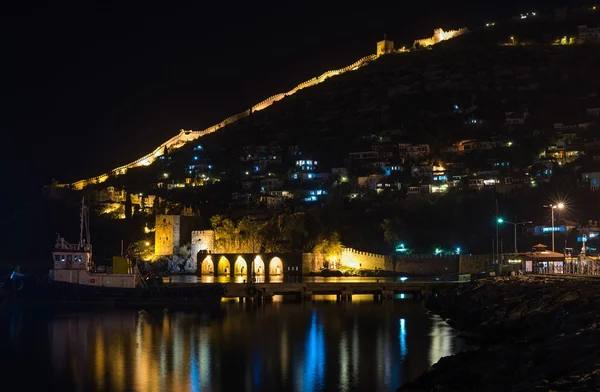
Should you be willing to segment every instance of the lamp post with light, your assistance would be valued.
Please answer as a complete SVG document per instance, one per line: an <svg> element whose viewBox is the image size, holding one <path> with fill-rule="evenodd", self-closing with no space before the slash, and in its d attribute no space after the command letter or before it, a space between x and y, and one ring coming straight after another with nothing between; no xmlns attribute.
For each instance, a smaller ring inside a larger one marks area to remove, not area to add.
<svg viewBox="0 0 600 392"><path fill-rule="evenodd" d="M496 220L496 261L498 265L499 263L499 227L498 229L499 224L503 223L504 222L503 218L498 217Z"/></svg>
<svg viewBox="0 0 600 392"><path fill-rule="evenodd" d="M551 210L551 214L552 234L551 232L552 238L552 252L556 251L555 250L555 241L554 239L555 235L554 230L555 232L554 223L554 210L557 209L564 209L565 206L563 202L556 204L544 205L544 207L552 209Z"/></svg>
<svg viewBox="0 0 600 392"><path fill-rule="evenodd" d="M510 224L514 226L514 251L516 255L518 253L517 246L517 226L520 225L531 224L532 222L533 221L514 222L506 221L499 217L498 222L499 223L506 223Z"/></svg>

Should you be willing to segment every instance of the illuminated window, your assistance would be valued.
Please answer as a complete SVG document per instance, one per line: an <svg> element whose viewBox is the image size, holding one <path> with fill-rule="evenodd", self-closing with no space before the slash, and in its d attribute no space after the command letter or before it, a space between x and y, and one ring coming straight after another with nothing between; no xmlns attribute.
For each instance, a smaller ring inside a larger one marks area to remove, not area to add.
<svg viewBox="0 0 600 392"><path fill-rule="evenodd" d="M67 261L70 262L72 261L72 255L67 255Z"/></svg>

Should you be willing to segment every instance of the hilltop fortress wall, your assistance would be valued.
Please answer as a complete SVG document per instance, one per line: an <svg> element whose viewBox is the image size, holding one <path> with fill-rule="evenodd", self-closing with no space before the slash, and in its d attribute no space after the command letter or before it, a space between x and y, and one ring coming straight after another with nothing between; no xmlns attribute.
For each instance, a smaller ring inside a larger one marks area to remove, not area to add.
<svg viewBox="0 0 600 392"><path fill-rule="evenodd" d="M270 106L274 103L284 98L293 94L302 89L316 85L333 76L341 74L348 71L355 70L378 57L375 55L370 55L362 58L348 66L341 69L328 71L319 76L301 83L288 92L276 94L255 105L251 108L242 112L229 117L219 123L202 130L197 131L189 130L182 130L176 135L159 146L153 151L146 155L132 162L95 177L75 182L69 185L76 190L82 190L85 186L104 182L111 176L121 175L126 173L128 169L138 167L150 165L167 150L181 147L189 142L212 133L226 126L251 115L253 113L264 109ZM63 187L68 187L68 184L62 184Z"/></svg>
<svg viewBox="0 0 600 392"><path fill-rule="evenodd" d="M341 69L328 71L319 76L310 79L298 85L287 92L274 95L255 105L251 108L242 112L229 117L219 123L202 130L182 130L175 136L163 143L150 153L132 162L95 177L78 181L71 184L61 184L60 187L71 187L72 189L79 190L83 189L85 186L104 182L111 176L116 176L125 174L128 169L150 165L157 159L164 154L165 149L172 149L181 147L187 143L212 133L226 126L251 115L253 113L264 109L270 106L274 103L288 96L295 94L299 90L319 84L331 77L339 75L349 71L355 70L378 58L378 54L372 54L364 57L353 63ZM467 29L463 28L458 30L445 31L442 29L436 29L432 37L415 41L415 47L417 43L424 47L433 45L437 43L465 33ZM405 51L404 49L398 52Z"/></svg>
<svg viewBox="0 0 600 392"><path fill-rule="evenodd" d="M433 36L427 38L419 39L414 41L413 48L418 46L425 47L432 46L438 43L458 36L468 32L468 28L462 28L457 30L453 30L445 31L440 28L434 30Z"/></svg>

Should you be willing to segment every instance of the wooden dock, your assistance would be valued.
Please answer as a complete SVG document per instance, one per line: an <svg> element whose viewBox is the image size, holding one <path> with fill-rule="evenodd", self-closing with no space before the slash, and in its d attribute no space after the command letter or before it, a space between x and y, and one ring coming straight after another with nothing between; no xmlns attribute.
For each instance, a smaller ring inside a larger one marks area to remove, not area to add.
<svg viewBox="0 0 600 392"><path fill-rule="evenodd" d="M338 282L332 283L257 283L253 286L242 283L224 283L227 291L225 298L231 298L248 299L252 298L269 299L276 295L293 296L301 299L310 300L313 295L335 295L341 300L350 300L353 295L373 295L375 300L392 298L397 294L408 294L420 298L435 294L439 288L464 284L465 282L371 282L364 283L360 282L352 283Z"/></svg>

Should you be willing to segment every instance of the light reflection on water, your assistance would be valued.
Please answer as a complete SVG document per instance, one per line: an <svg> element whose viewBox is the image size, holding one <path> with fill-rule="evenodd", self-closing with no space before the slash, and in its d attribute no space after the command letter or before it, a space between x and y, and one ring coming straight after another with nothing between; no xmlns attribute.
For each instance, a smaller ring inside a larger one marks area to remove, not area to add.
<svg viewBox="0 0 600 392"><path fill-rule="evenodd" d="M201 312L156 312L146 313L116 311L49 315L29 314L0 315L0 345L9 342L13 355L0 358L0 367L14 372L24 380L21 389L28 390L45 378L44 390L79 391L127 390L148 392L169 390L186 391L323 391L392 390L418 376L442 356L454 354L465 346L452 329L438 317L427 314L420 302L407 300L373 303L371 295L371 301L336 302L327 300L302 303L275 303L262 306L232 302L223 304L223 314L209 316ZM32 367L16 366L30 362L35 357L43 366L30 364L41 372L38 378L26 377ZM8 328L16 319L28 326L18 330ZM36 336L36 344L29 343Z"/></svg>
<svg viewBox="0 0 600 392"><path fill-rule="evenodd" d="M203 275L199 277L194 275L171 275L173 276L163 278L164 282L168 283L170 278L173 283L243 283L247 280L247 276L243 275L236 275L233 277L225 275ZM384 282L399 282L401 277L381 277L383 278L354 276L336 277L303 276L297 280L307 283L313 282L318 283L326 282L333 283L361 283ZM269 277L268 283L280 283L288 279L281 275L275 275ZM434 277L413 277L405 281L412 282L431 281L435 279ZM265 275L256 276L256 283L265 283Z"/></svg>

